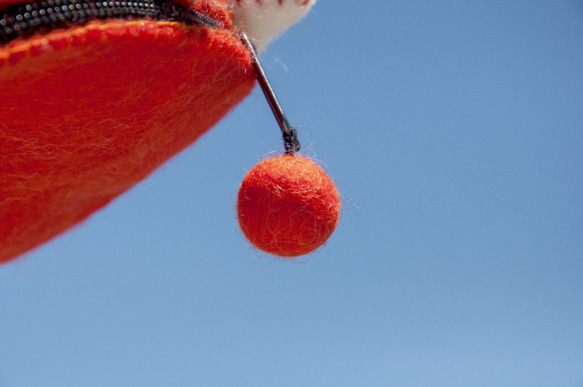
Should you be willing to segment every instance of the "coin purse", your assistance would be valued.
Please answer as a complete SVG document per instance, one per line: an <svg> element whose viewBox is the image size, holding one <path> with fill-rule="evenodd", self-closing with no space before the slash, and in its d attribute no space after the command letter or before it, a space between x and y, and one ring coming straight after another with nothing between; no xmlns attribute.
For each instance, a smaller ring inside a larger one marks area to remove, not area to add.
<svg viewBox="0 0 583 387"><path fill-rule="evenodd" d="M250 53L233 31L233 17L220 1L195 1L187 7L164 0L123 1L57 0L30 2L0 0L0 263L9 261L71 228L145 178L164 162L197 140L250 93L255 83Z"/></svg>

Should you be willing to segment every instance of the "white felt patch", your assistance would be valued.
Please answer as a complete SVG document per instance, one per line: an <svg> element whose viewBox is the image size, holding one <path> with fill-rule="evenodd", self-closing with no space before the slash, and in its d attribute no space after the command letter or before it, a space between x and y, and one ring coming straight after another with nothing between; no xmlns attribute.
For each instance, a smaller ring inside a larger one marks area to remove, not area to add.
<svg viewBox="0 0 583 387"><path fill-rule="evenodd" d="M255 45L258 51L263 50L275 36L284 30L290 27L307 14L317 0L231 0L228 6L234 13L235 17L235 26L247 33Z"/></svg>

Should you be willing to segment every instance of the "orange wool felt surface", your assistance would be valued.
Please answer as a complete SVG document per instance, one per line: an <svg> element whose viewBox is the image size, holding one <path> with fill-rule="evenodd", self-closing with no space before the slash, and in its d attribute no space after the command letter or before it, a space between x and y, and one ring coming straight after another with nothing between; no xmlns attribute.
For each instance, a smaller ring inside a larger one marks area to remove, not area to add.
<svg viewBox="0 0 583 387"><path fill-rule="evenodd" d="M229 31L185 26L167 22L110 20L92 22L85 26L52 32L48 35L11 43L0 51L0 263L5 262L45 242L75 225L145 178L164 162L194 142L214 125L252 90L255 81L248 50ZM210 2L200 2L207 8Z"/></svg>
<svg viewBox="0 0 583 387"><path fill-rule="evenodd" d="M309 254L324 244L332 234L339 220L341 205L341 201L335 185L322 168L306 157L297 155L286 155L265 159L249 171L242 183L239 191L237 208L240 226L244 234L253 245L264 252L283 257L293 257Z"/></svg>

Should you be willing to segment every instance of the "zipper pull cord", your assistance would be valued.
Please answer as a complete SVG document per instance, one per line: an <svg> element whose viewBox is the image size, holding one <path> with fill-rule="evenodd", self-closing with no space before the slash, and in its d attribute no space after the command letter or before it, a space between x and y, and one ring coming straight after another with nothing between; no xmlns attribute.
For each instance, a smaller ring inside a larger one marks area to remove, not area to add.
<svg viewBox="0 0 583 387"><path fill-rule="evenodd" d="M259 60L255 47L245 32L241 32L241 40L248 48L252 56L253 61L252 65L255 73L256 78L266 98L278 124L281 129L286 153L292 155L300 150L300 143L297 136L297 130L291 126L275 93L268 80Z"/></svg>

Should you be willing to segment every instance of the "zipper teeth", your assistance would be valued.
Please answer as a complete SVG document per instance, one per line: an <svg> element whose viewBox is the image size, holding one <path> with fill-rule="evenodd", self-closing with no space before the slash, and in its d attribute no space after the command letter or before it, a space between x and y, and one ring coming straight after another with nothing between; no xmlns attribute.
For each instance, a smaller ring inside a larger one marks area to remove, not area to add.
<svg viewBox="0 0 583 387"><path fill-rule="evenodd" d="M218 22L205 15L165 0L115 1L73 0L48 0L40 2L30 2L11 6L0 12L0 44L4 44L16 39L29 37L37 33L46 33L54 29L85 25L91 21L113 18L118 19L147 19L157 21L179 22L186 25L216 28L220 27Z"/></svg>

